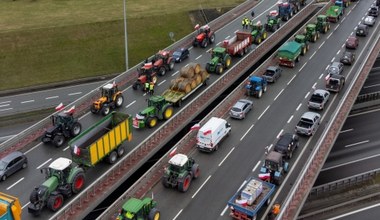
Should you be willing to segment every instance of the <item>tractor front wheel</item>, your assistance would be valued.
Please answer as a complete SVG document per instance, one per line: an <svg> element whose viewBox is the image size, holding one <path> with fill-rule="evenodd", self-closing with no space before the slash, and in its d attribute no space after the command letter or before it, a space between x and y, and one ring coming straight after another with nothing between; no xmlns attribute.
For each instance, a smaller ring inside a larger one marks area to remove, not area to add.
<svg viewBox="0 0 380 220"><path fill-rule="evenodd" d="M160 213L157 208L152 208L149 213L148 220L160 220Z"/></svg>
<svg viewBox="0 0 380 220"><path fill-rule="evenodd" d="M155 117L149 117L147 120L147 126L150 128L152 128L156 126L157 125L158 119Z"/></svg>
<svg viewBox="0 0 380 220"><path fill-rule="evenodd" d="M60 209L63 205L63 201L64 199L62 194L55 194L57 195L52 195L48 198L47 207L53 211L55 212L56 211Z"/></svg>
<svg viewBox="0 0 380 220"><path fill-rule="evenodd" d="M174 60L171 60L169 64L169 70L173 70L174 68L174 62L175 64Z"/></svg>
<svg viewBox="0 0 380 220"><path fill-rule="evenodd" d="M53 142L56 147L60 147L64 144L65 140L65 137L62 135L56 135L53 140Z"/></svg>
<svg viewBox="0 0 380 220"><path fill-rule="evenodd" d="M183 180L179 182L178 189L181 192L186 192L189 188L191 181L191 176L189 175L187 175Z"/></svg>
<svg viewBox="0 0 380 220"><path fill-rule="evenodd" d="M132 86L133 90L138 90L141 86L142 85L138 82L135 82Z"/></svg>
<svg viewBox="0 0 380 220"><path fill-rule="evenodd" d="M230 56L226 56L224 60L225 66L225 68L229 68L231 65L231 57Z"/></svg>
<svg viewBox="0 0 380 220"><path fill-rule="evenodd" d="M222 65L221 64L217 64L216 69L216 73L220 75L222 74L224 69Z"/></svg>
<svg viewBox="0 0 380 220"><path fill-rule="evenodd" d="M116 107L121 107L124 101L124 98L121 94L117 96L115 101L117 101L115 103Z"/></svg>
<svg viewBox="0 0 380 220"><path fill-rule="evenodd" d="M196 179L199 177L200 173L199 165L195 163L194 165L193 163L192 169L191 169L193 174L193 178Z"/></svg>
<svg viewBox="0 0 380 220"><path fill-rule="evenodd" d="M168 105L164 108L163 112L163 116L164 120L166 120L170 119L173 115L173 113L174 109L172 105Z"/></svg>
<svg viewBox="0 0 380 220"><path fill-rule="evenodd" d="M80 192L83 188L85 183L85 176L83 172L79 172L74 176L73 181L71 184L71 188L73 193L75 193L75 194Z"/></svg>
<svg viewBox="0 0 380 220"><path fill-rule="evenodd" d="M93 104L90 109L92 113L96 114L98 111L94 106Z"/></svg>
<svg viewBox="0 0 380 220"><path fill-rule="evenodd" d="M159 70L159 74L160 76L164 76L166 74L166 70L165 67L161 67Z"/></svg>
<svg viewBox="0 0 380 220"><path fill-rule="evenodd" d="M209 39L210 44L213 44L215 40L215 34L212 34Z"/></svg>
<svg viewBox="0 0 380 220"><path fill-rule="evenodd" d="M208 42L206 38L202 41L201 46L201 47L206 48L208 46Z"/></svg>
<svg viewBox="0 0 380 220"><path fill-rule="evenodd" d="M79 122L75 122L72 126L70 132L72 134L70 135L74 137L80 134L81 132L81 124Z"/></svg>
<svg viewBox="0 0 380 220"><path fill-rule="evenodd" d="M110 107L107 105L106 105L102 107L102 111L101 111L103 116L105 116L109 114L110 112Z"/></svg>

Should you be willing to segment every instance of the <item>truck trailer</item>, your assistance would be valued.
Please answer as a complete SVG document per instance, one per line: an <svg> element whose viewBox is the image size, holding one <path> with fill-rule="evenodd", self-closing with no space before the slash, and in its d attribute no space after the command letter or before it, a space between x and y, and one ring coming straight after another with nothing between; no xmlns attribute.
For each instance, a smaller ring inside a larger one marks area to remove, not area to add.
<svg viewBox="0 0 380 220"><path fill-rule="evenodd" d="M296 62L299 62L300 57L302 49L302 45L301 44L296 42L297 41L291 41L283 44L278 50L277 56L279 60L279 65L286 66L294 68Z"/></svg>
<svg viewBox="0 0 380 220"><path fill-rule="evenodd" d="M252 39L251 34L246 32L242 32L238 31L235 36L230 39L226 40L223 41L223 47L227 49L227 53L232 56L238 55L242 57L245 54L249 52L250 47L252 44Z"/></svg>

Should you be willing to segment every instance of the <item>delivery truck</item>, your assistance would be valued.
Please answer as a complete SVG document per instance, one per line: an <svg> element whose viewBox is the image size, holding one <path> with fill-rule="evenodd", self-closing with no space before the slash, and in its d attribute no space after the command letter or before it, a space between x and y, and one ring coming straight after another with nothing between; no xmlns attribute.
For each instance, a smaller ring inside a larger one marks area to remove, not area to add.
<svg viewBox="0 0 380 220"><path fill-rule="evenodd" d="M225 119L214 117L213 117L203 125L199 130L197 134L197 147L200 151L204 151L208 152L217 151L219 147L220 142L226 137L228 136L231 131L231 126Z"/></svg>

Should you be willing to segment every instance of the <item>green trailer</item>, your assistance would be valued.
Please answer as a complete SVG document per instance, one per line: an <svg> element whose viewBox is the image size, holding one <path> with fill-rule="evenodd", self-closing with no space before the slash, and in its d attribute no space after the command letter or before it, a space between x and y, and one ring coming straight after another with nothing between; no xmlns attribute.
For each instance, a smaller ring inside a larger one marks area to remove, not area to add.
<svg viewBox="0 0 380 220"><path fill-rule="evenodd" d="M298 43L295 41L291 41L283 44L278 50L277 56L279 60L279 65L291 67L295 67L295 63L299 61L302 50L302 44Z"/></svg>
<svg viewBox="0 0 380 220"><path fill-rule="evenodd" d="M126 141L132 141L132 118L130 115L123 113L114 111L86 130L78 136L70 141L69 144L71 151L72 160L79 165L85 167L92 167L94 166L103 159L106 158L108 162L112 164L116 162L118 157L120 157L124 154L125 150L124 146L122 144Z"/></svg>

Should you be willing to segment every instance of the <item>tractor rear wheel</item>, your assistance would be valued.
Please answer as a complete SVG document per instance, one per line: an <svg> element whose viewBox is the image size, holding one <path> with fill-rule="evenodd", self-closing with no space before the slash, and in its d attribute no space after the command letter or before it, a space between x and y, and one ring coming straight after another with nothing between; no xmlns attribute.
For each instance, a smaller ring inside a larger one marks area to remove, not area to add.
<svg viewBox="0 0 380 220"><path fill-rule="evenodd" d="M50 195L48 199L47 206L50 209L55 212L56 211L60 209L63 205L63 201L64 199L62 194L58 194L54 195Z"/></svg>
<svg viewBox="0 0 380 220"><path fill-rule="evenodd" d="M156 126L158 121L159 120L155 117L150 116L147 120L147 126L150 128L152 128Z"/></svg>
<svg viewBox="0 0 380 220"><path fill-rule="evenodd" d="M263 92L264 94L267 90L267 85L263 85Z"/></svg>
<svg viewBox="0 0 380 220"><path fill-rule="evenodd" d="M209 39L210 44L213 44L215 41L215 34L212 34Z"/></svg>
<svg viewBox="0 0 380 220"><path fill-rule="evenodd" d="M262 90L260 90L257 95L257 98L261 98L262 96Z"/></svg>
<svg viewBox="0 0 380 220"><path fill-rule="evenodd" d="M121 107L124 101L124 98L121 94L117 96L115 102L115 106L117 107Z"/></svg>
<svg viewBox="0 0 380 220"><path fill-rule="evenodd" d="M223 73L223 69L224 70L222 65L220 64L216 64L218 65L214 68L216 68L215 71L217 74L221 75Z"/></svg>
<svg viewBox="0 0 380 220"><path fill-rule="evenodd" d="M103 116L105 116L109 114L110 112L110 107L107 105L105 105L103 106L101 111Z"/></svg>
<svg viewBox="0 0 380 220"><path fill-rule="evenodd" d="M178 183L178 190L181 192L186 192L189 188L191 181L191 176L188 174L183 180Z"/></svg>
<svg viewBox="0 0 380 220"><path fill-rule="evenodd" d="M71 184L71 188L73 193L75 193L75 194L80 192L83 188L85 183L85 176L83 172L79 172L74 176L73 181Z"/></svg>
<svg viewBox="0 0 380 220"><path fill-rule="evenodd" d="M65 140L65 137L62 135L56 135L53 140L53 142L56 147L60 147L64 144Z"/></svg>
<svg viewBox="0 0 380 220"><path fill-rule="evenodd" d="M229 68L231 65L231 57L228 55L226 55L224 59L225 68Z"/></svg>
<svg viewBox="0 0 380 220"><path fill-rule="evenodd" d="M108 155L107 160L109 164L114 164L117 160L117 156L118 156L116 151L113 151Z"/></svg>
<svg viewBox="0 0 380 220"><path fill-rule="evenodd" d="M148 220L160 220L160 213L157 208L152 208L149 213L148 218Z"/></svg>
<svg viewBox="0 0 380 220"><path fill-rule="evenodd" d="M202 41L201 46L201 47L206 48L208 45L208 40L206 38Z"/></svg>
<svg viewBox="0 0 380 220"><path fill-rule="evenodd" d="M211 72L210 68L210 64L208 63L207 62L205 68L207 72Z"/></svg>
<svg viewBox="0 0 380 220"><path fill-rule="evenodd" d="M174 68L174 60L171 60L169 64L169 70L173 70Z"/></svg>
<svg viewBox="0 0 380 220"><path fill-rule="evenodd" d="M267 32L265 30L263 34L262 33L263 39L264 41L267 37Z"/></svg>
<svg viewBox="0 0 380 220"><path fill-rule="evenodd" d="M80 134L81 132L81 124L79 122L75 122L72 126L70 130L71 136L74 137Z"/></svg>
<svg viewBox="0 0 380 220"><path fill-rule="evenodd" d="M164 107L163 112L163 119L166 120L170 119L173 115L173 113L174 109L172 105L166 105L168 106Z"/></svg>
<svg viewBox="0 0 380 220"><path fill-rule="evenodd" d="M160 67L159 71L159 75L162 76L164 76L166 74L166 70L165 67Z"/></svg>
<svg viewBox="0 0 380 220"><path fill-rule="evenodd" d="M193 178L196 179L199 177L200 173L199 164L195 163L193 164L191 169L193 174Z"/></svg>

